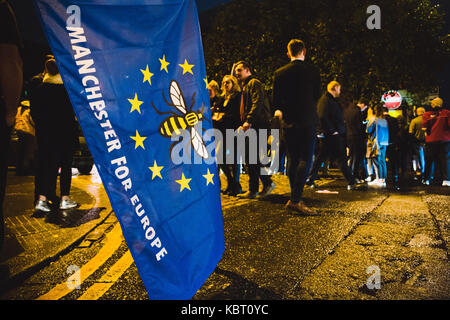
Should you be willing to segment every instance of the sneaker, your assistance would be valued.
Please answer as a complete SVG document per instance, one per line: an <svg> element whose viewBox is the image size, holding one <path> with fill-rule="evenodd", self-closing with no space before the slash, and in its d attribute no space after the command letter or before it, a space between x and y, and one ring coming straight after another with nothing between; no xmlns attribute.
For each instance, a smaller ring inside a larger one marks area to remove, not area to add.
<svg viewBox="0 0 450 320"><path fill-rule="evenodd" d="M244 199L255 199L257 194L256 192L247 191L247 192L239 194L237 194L237 197Z"/></svg>
<svg viewBox="0 0 450 320"><path fill-rule="evenodd" d="M51 210L48 204L47 200L39 200L35 207L35 210L38 211L46 212L50 212Z"/></svg>
<svg viewBox="0 0 450 320"><path fill-rule="evenodd" d="M360 183L354 183L356 184L352 184L347 186L347 190L365 190L366 188L366 186L364 184Z"/></svg>
<svg viewBox="0 0 450 320"><path fill-rule="evenodd" d="M450 186L450 180L444 180L442 184L442 186Z"/></svg>
<svg viewBox="0 0 450 320"><path fill-rule="evenodd" d="M243 193L242 190L241 186L239 184L233 188L232 189L228 194L230 196L236 197L238 194L242 194Z"/></svg>
<svg viewBox="0 0 450 320"><path fill-rule="evenodd" d="M376 179L372 181L367 183L369 185L367 186L378 187L383 187L385 186L385 182L384 184L380 179Z"/></svg>
<svg viewBox="0 0 450 320"><path fill-rule="evenodd" d="M274 190L276 186L275 183L272 182L269 186L265 186L262 191L258 194L259 199L260 198L264 197L268 195Z"/></svg>
<svg viewBox="0 0 450 320"><path fill-rule="evenodd" d="M307 180L305 183L305 185L309 187L310 188L315 189L313 188L318 188L318 185L314 182L316 181Z"/></svg>
<svg viewBox="0 0 450 320"><path fill-rule="evenodd" d="M312 216L317 216L318 214L316 211L311 208L308 207L301 201L295 204L290 201L292 200L290 200L286 203L285 208L287 210L292 210L300 213L305 215Z"/></svg>
<svg viewBox="0 0 450 320"><path fill-rule="evenodd" d="M62 210L64 210L74 208L78 206L78 203L74 201L69 198L70 199L65 200L61 200L59 208Z"/></svg>

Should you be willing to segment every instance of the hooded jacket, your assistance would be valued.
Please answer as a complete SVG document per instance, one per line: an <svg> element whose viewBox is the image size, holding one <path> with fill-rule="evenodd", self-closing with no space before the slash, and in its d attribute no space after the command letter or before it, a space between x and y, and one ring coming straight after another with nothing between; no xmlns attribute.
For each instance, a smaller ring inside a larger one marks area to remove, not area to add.
<svg viewBox="0 0 450 320"><path fill-rule="evenodd" d="M432 110L425 113L422 118L422 127L426 129L426 137L425 139L426 143L441 142L446 142L450 141L450 111L446 109L436 108Z"/></svg>

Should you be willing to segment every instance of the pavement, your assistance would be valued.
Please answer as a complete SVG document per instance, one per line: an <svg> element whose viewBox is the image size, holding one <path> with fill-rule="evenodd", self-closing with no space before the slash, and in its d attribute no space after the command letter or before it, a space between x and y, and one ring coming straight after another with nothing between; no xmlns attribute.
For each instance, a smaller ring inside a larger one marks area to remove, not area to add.
<svg viewBox="0 0 450 320"><path fill-rule="evenodd" d="M329 178L318 180L319 189L306 188L304 194L306 204L320 212L319 216L307 217L284 211L290 190L287 176L274 174L273 179L277 186L272 195L262 200L250 200L222 195L226 250L215 271L196 294L193 300L219 299L450 299L450 273L448 248L450 239L450 189L437 186L418 186L409 181L402 186L402 191L398 192L390 188L364 191L347 191L345 182L338 171L331 169ZM75 247L89 246L103 237L108 226L117 221L98 175L74 176L72 182L72 198L83 205L77 209L63 212L57 210L47 215L37 215L33 211L33 177L16 177L10 171L5 204L7 239L0 260L0 266L6 266L10 271L3 279L15 279L25 278L47 265ZM373 270L381 272L383 290L373 291L365 285ZM248 176L241 175L242 188L247 188ZM221 175L222 189L226 186L225 178Z"/></svg>
<svg viewBox="0 0 450 320"><path fill-rule="evenodd" d="M339 172L333 171L331 179L321 179L319 189L305 189L304 202L319 212L319 216L306 216L285 212L284 207L290 191L285 176L274 176L277 187L274 193L263 200L253 200L236 207L230 207L224 210L225 252L215 271L193 298L197 300L343 300L359 300L450 299L449 237L450 233L450 188L438 186L424 187L407 179L398 192L389 183L386 189L371 188L366 191L347 191L345 181Z"/></svg>
<svg viewBox="0 0 450 320"><path fill-rule="evenodd" d="M3 249L0 253L0 283L13 282L27 277L53 261L76 246L90 244L85 235L90 235L90 239L94 241L103 236L102 232L95 233L95 229L111 216L112 212L109 200L98 176L94 171L92 175L76 175L72 177L71 198L81 205L77 208L69 210L54 209L49 213L34 212L34 176L16 176L12 169L8 173L6 193L4 203L5 227L5 240Z"/></svg>

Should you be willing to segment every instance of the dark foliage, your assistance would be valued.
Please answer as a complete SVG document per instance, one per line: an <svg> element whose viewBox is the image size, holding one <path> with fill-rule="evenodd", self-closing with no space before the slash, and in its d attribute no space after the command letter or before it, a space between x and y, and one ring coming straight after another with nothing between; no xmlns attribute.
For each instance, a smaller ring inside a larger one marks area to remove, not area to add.
<svg viewBox="0 0 450 320"><path fill-rule="evenodd" d="M381 30L368 30L366 22L370 15L366 10L373 1L333 0L244 0L236 0L207 12L201 16L205 58L209 80L220 81L224 75L229 73L234 62L244 59L251 62L257 76L265 83L268 90L271 88L273 71L287 62L286 45L291 38L298 38L304 40L308 48L307 59L317 65L321 71L323 85L332 80L337 80L355 97L363 95L371 99L379 100L382 93L389 89L405 89L415 94L419 100L437 87L437 74L448 61L450 50L450 39L443 29L444 24L443 13L439 6L434 6L427 0L380 0L376 3L381 9Z"/></svg>

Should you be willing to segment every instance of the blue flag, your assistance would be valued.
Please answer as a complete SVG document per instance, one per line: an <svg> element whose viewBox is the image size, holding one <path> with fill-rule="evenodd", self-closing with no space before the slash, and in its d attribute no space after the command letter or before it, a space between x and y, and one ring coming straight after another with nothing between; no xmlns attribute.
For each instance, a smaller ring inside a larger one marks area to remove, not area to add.
<svg viewBox="0 0 450 320"><path fill-rule="evenodd" d="M67 0L35 0L35 4L70 99L114 211L121 225L124 236L146 288L150 299L190 299L214 270L224 251L224 236L218 171L213 159L214 142L203 133L212 127L205 67L197 11L194 0L107 0L89 1Z"/></svg>

